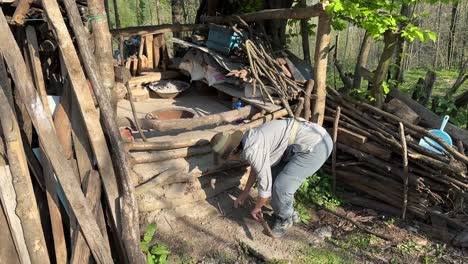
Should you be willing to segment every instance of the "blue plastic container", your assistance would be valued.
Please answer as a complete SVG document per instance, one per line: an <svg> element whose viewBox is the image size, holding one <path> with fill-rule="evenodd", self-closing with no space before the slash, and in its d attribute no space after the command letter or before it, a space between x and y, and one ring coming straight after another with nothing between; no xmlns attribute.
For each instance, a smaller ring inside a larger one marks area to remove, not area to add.
<svg viewBox="0 0 468 264"><path fill-rule="evenodd" d="M209 25L209 32L208 39L205 45L209 48L222 53L228 55L243 42L243 40L246 35L241 36L237 33L226 27L221 26L217 25Z"/></svg>
<svg viewBox="0 0 468 264"><path fill-rule="evenodd" d="M452 146L453 143L451 138L449 134L444 131L445 127L448 123L449 117L450 116L446 115L443 120L440 129L435 129L428 131L432 134L440 138L444 141L449 145ZM433 140L427 137L423 137L419 142L419 145L424 147L427 149L439 154L443 154L437 149L430 145L431 144L438 147L442 149L445 149Z"/></svg>

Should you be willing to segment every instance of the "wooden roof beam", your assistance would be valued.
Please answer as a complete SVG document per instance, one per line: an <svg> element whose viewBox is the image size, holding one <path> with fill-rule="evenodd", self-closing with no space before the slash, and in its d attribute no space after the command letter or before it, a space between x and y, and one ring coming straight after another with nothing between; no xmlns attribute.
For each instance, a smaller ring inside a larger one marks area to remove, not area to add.
<svg viewBox="0 0 468 264"><path fill-rule="evenodd" d="M221 16L206 16L202 17L202 21L206 23L222 24L226 24L237 21L237 17L239 17L248 23L251 22L266 20L285 19L305 19L318 16L324 12L325 8L323 4L319 3L312 6L303 8L296 8L274 9L266 9L261 11L236 15L229 16L225 17Z"/></svg>

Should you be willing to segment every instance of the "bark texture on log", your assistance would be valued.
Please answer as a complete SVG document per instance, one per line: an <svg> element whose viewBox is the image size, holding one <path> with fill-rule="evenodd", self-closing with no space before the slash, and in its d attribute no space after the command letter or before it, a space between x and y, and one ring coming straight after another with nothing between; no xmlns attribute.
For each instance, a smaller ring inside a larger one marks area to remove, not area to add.
<svg viewBox="0 0 468 264"><path fill-rule="evenodd" d="M315 96L316 94L316 99L312 113L311 121L312 121L320 125L322 125L324 117L326 98L326 78L328 58L329 46L330 42L331 22L331 18L326 14L324 13L319 16L319 19L317 33L317 39L315 51L314 78L315 78L314 91Z"/></svg>
<svg viewBox="0 0 468 264"><path fill-rule="evenodd" d="M361 87L362 76L361 72L361 68L365 68L367 67L367 63L370 50L372 46L372 38L368 32L366 31L362 41L361 44L357 61L354 72L353 81L353 86L352 84L353 89L357 89Z"/></svg>
<svg viewBox="0 0 468 264"><path fill-rule="evenodd" d="M53 125L47 117L43 114L45 110L41 102L37 93L33 89L34 86L27 72L25 63L22 57L21 53L11 32L2 11L0 9L0 33L4 38L0 45L0 50L4 53L5 59L8 65L17 89L26 106L28 112L31 117L39 136L40 141L43 143L45 153L54 168L56 175L74 214L81 225L84 229L87 241L90 246L97 261L103 263L108 263L112 261L110 249L105 247L96 222L92 218L92 214L87 204L78 182L74 177L69 176L74 175L74 171L64 157L62 148L59 143L54 130ZM40 258L40 263L49 259L45 252L45 256ZM46 8L50 1L44 0L43 4ZM56 11L60 13L57 2L55 2ZM30 200L32 196L28 196L28 203L31 204ZM67 30L62 20L63 25L62 29ZM69 46L73 49L73 44ZM50 18L54 17L49 14Z"/></svg>
<svg viewBox="0 0 468 264"><path fill-rule="evenodd" d="M206 23L223 24L228 24L231 22L238 22L237 18L238 16L246 22L253 22L265 20L286 19L309 19L307 18L318 16L323 14L324 6L320 3L313 6L302 8L271 9L264 10L256 12L224 17L220 16L206 16L201 19Z"/></svg>
<svg viewBox="0 0 468 264"><path fill-rule="evenodd" d="M111 36L108 25L107 16L104 16L105 12L104 0L87 0L89 16L99 17L96 19L91 20L92 33L94 40L94 55L99 68L99 72L102 79L103 85L108 91L110 96L113 96L113 89L115 85L114 66L112 50Z"/></svg>

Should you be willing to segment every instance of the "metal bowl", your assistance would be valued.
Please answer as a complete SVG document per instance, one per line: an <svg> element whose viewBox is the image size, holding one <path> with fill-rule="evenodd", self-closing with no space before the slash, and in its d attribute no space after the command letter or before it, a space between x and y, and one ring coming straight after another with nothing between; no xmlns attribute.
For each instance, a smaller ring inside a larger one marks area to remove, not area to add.
<svg viewBox="0 0 468 264"><path fill-rule="evenodd" d="M164 99L172 99L176 97L181 93L186 90L190 87L190 84L186 82L177 80L162 80L164 81L159 81L149 84L149 86L148 87L160 97Z"/></svg>

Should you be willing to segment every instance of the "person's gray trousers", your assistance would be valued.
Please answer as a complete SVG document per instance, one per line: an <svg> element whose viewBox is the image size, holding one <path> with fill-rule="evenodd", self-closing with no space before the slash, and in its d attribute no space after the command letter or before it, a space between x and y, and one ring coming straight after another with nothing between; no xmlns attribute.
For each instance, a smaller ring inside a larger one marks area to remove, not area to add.
<svg viewBox="0 0 468 264"><path fill-rule="evenodd" d="M291 152L290 147L286 150L282 160L272 168L272 174L274 178L272 193L272 207L276 215L283 219L287 219L291 217L293 213L293 201L295 193L303 182L310 176L316 173L322 166L328 158L332 151L333 145L331 137L327 134L321 141L317 143L312 151L307 153L293 153L291 157L287 158Z"/></svg>

